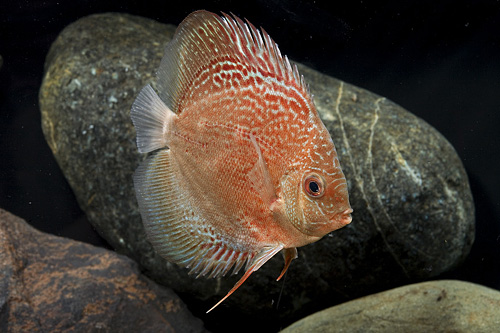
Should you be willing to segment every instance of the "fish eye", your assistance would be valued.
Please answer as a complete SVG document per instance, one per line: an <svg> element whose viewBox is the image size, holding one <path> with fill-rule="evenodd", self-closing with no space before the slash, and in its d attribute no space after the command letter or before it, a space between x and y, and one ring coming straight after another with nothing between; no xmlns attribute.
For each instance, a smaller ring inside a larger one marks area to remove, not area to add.
<svg viewBox="0 0 500 333"><path fill-rule="evenodd" d="M305 191L308 195L309 196L313 198L317 198L321 197L324 193L325 189L325 183L323 179L318 175L313 173L308 175L304 178L304 181L303 186Z"/></svg>

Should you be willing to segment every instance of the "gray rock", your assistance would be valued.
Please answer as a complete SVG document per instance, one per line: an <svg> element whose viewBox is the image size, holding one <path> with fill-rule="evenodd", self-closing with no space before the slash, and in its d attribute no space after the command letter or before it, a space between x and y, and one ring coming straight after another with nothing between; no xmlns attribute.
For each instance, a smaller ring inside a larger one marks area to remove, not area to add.
<svg viewBox="0 0 500 333"><path fill-rule="evenodd" d="M466 174L456 152L440 134L423 121L388 100L300 65L300 70L310 84L318 109L336 144L343 169L348 180L354 213L352 224L314 244L299 249L299 258L292 263L284 284L274 282L282 266L282 259L277 256L256 273L206 320L216 322L218 317L245 318L248 325L258 327L265 317L278 326L281 319L290 321L300 317L300 311L309 312L369 293L376 289L392 287L417 279L435 276L456 266L468 253L474 237L474 208ZM145 238L132 186L132 175L142 158L135 146L135 133L128 113L136 95L145 84L153 81L166 44L174 33L174 27L123 14L101 14L84 18L68 26L53 44L46 61L45 76L40 92L40 101L44 134L60 166L73 189L80 205L101 235L120 252L137 260L152 278L182 294L190 303L194 312L206 310L232 287L238 277L209 280L189 278L187 272L157 256ZM259 321L248 321L248 316L259 317ZM279 302L279 311L270 311Z"/></svg>
<svg viewBox="0 0 500 333"><path fill-rule="evenodd" d="M371 332L375 333L390 332L437 332L452 332L456 333L483 332L487 333L498 332L500 325L500 292L478 285L461 281L443 280L410 285L368 296L326 309L302 319L281 331L281 333L338 332Z"/></svg>
<svg viewBox="0 0 500 333"><path fill-rule="evenodd" d="M0 209L0 332L190 332L206 332L201 321L195 317L187 310L186 306L172 290L158 285L140 273L137 264L128 258L107 250L79 242L50 235L37 231L20 218Z"/></svg>

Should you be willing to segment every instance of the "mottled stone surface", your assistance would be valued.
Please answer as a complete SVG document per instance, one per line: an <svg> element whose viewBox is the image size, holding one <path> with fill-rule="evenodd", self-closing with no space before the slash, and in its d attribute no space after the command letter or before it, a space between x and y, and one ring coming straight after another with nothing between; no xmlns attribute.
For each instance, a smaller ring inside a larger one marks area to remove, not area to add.
<svg viewBox="0 0 500 333"><path fill-rule="evenodd" d="M137 264L128 258L109 251L86 244L42 233L32 228L23 220L5 211L0 209L0 332L183 332L206 332L201 321L192 315L177 295L169 289L159 286L139 273Z"/></svg>
<svg viewBox="0 0 500 333"><path fill-rule="evenodd" d="M390 332L405 332L409 333L432 332L448 332L459 333L480 332L489 333L498 331L500 327L500 292L478 285L461 281L443 280L410 285L372 295L329 308L309 316L284 329L280 333L341 332L371 332L375 333Z"/></svg>
<svg viewBox="0 0 500 333"><path fill-rule="evenodd" d="M273 259L256 273L216 311L204 320L221 323L218 318L244 319L250 325L258 326L266 318L277 326L280 319L290 321L316 310L378 290L403 284L413 280L435 276L457 265L468 253L474 237L474 208L467 178L460 160L451 145L428 124L386 99L300 65L300 70L310 85L317 107L334 140L349 186L354 211L352 224L314 244L299 249L299 258L292 263L284 284L275 282L282 265L280 255ZM103 237L119 251L138 261L151 277L181 293L201 314L232 287L238 277L210 280L188 277L186 271L166 262L155 254L145 237L132 186L132 175L142 158L135 146L135 134L130 118L130 108L136 95L145 84L152 81L166 44L174 32L174 27L141 18L120 14L102 14L84 18L67 27L53 44L46 61L46 73L40 92L42 118L45 137L87 216ZM251 316L259 317L259 321L247 320ZM274 310L279 298L279 311Z"/></svg>

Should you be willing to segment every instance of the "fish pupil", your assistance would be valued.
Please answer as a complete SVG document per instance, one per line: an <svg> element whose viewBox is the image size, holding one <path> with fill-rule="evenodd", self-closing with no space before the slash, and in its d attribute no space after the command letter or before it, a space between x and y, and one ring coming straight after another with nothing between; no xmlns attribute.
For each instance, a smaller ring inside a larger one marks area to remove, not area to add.
<svg viewBox="0 0 500 333"><path fill-rule="evenodd" d="M319 186L316 181L310 181L308 185L309 185L309 190L313 193L318 193L320 191Z"/></svg>

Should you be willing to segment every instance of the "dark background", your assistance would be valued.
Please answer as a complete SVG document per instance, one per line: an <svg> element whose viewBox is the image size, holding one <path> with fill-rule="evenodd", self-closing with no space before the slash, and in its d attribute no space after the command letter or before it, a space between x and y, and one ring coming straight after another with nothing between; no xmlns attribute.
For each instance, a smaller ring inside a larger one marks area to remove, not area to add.
<svg viewBox="0 0 500 333"><path fill-rule="evenodd" d="M178 24L187 14L197 9L230 12L248 19L257 27L262 26L278 43L283 54L325 73L389 98L428 122L444 135L454 146L467 170L476 206L477 235L471 254L462 267L441 277L477 282L500 290L500 99L500 1L292 1L274 0L240 1L131 1L127 0L39 1L16 1L2 0L0 7L0 54L4 61L0 73L0 207L21 217L40 230L102 246L107 246L86 220L43 137L38 102L38 90L42 81L44 60L51 44L65 26L86 15L109 11L122 12L149 17L164 23Z"/></svg>

